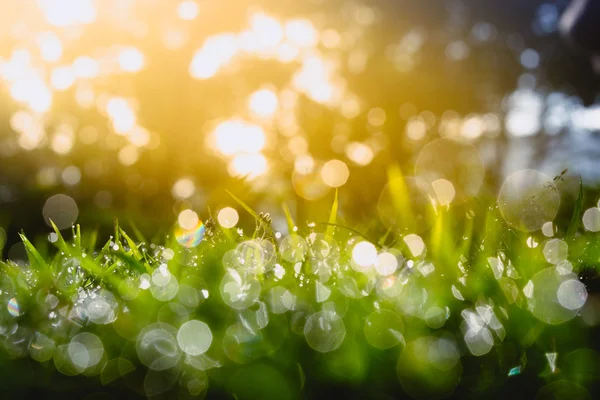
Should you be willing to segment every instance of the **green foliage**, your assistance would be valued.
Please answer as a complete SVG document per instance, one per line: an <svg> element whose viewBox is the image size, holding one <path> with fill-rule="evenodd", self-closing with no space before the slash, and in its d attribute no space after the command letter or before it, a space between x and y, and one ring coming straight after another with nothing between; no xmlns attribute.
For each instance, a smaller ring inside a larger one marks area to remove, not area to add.
<svg viewBox="0 0 600 400"><path fill-rule="evenodd" d="M564 239L544 237L540 232L522 233L504 224L496 208L474 199L452 207L435 207L428 229L417 235L405 228L416 226L416 214L399 169L391 168L390 177L395 206L411 215L398 225L378 232L364 225L349 228L339 224L337 191L326 223L297 227L288 208L283 205L288 233L274 232L269 215L258 214L238 198L231 195L256 221L256 229L246 233L218 227L208 221L202 242L190 248L177 229L161 243L147 243L137 228L132 228L134 240L116 220L112 237L99 246L97 230L87 232L75 226L68 241L54 224L51 239L57 250L54 256L46 255L22 233L28 264L1 263L1 300L5 305L0 316L3 354L12 359L31 358L40 363L37 368L56 370L66 376L80 375L100 385L129 393L182 398L229 393L240 399L308 398L334 382L349 388L367 386L375 393L405 393L416 398L494 392L494 388L528 376L546 389L561 379L591 392L599 379L588 372L598 356L588 338L595 332L596 302L585 303L587 292L575 275L594 270L598 265L597 235L579 230L583 207L582 186ZM371 244L359 231L368 229L381 239ZM182 328L190 320L198 330L185 337ZM468 372L482 364L482 374L474 376ZM349 397L366 398L366 392L358 390Z"/></svg>

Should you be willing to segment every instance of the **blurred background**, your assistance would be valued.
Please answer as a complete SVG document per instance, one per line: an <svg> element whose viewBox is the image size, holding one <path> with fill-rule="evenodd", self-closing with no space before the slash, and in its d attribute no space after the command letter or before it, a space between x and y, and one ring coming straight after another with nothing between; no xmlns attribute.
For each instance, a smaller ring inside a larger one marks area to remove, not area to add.
<svg viewBox="0 0 600 400"><path fill-rule="evenodd" d="M16 234L22 230L32 236L49 233L48 218L58 219L63 229L75 222L107 231L115 218L136 223L140 230L150 235L169 230L183 210L193 209L205 220L222 207L233 205L228 189L258 211L270 212L277 230L287 230L281 205L284 201L299 223L325 219L335 188L339 187L341 217L364 223L380 223L376 208L388 179L387 166L397 163L405 175L413 175L415 160L427 144L440 137L468 141L478 148L480 161L469 167L486 171L481 193L494 197L507 175L530 166L553 176L568 168L568 176L580 174L588 185L598 181L600 107L596 101L598 82L589 57L561 34L560 20L570 1L497 0L366 0L362 1L204 0L169 1L149 0L25 0L0 4L0 245L4 258L20 259L26 256ZM449 157L448 148L432 149L433 157Z"/></svg>
<svg viewBox="0 0 600 400"><path fill-rule="evenodd" d="M50 219L67 232L77 222L85 233L98 229L101 244L111 235L115 217L137 240L143 233L161 260L173 260L175 240L163 236L179 225L175 239L185 247L197 246L215 218L224 229L239 228L252 235L256 226L230 192L258 212L268 212L278 239L289 239L284 204L300 229L322 232L337 190L339 201L338 220L337 240L359 234L375 244L402 238L415 257L426 257L420 236L432 226L431 205L454 207L441 235L471 244L463 229L481 211L475 230L480 251L496 251L487 239L506 227L492 205L500 195L500 214L510 226L506 278L512 322L507 340L474 340L465 327L479 318L466 307L447 326L464 330L469 357L463 357L464 372L418 372L424 363L409 356L448 342L425 337L408 343L415 351L398 362L395 353L364 348L348 334L347 349L328 358L315 355L300 334L270 360L277 368L256 364L218 368L210 375L217 388L239 382L233 393L243 393L249 385L271 388L281 399L287 390L283 374L293 377L306 397L385 398L399 393L396 372L422 374L429 380L424 390L457 386L455 398L547 395L572 399L599 395L600 355L594 351L600 317L600 281L596 272L600 248L587 240L600 230L597 184L600 180L600 78L600 3L590 0L303 0L24 0L0 2L0 254L22 266L28 257L17 233L24 231L44 256L59 236L51 232ZM26 360L0 356L0 381L12 395L57 387L73 393L90 391L98 382L52 374L52 368L34 369ZM431 276L433 264L417 264L422 276L414 292L396 298L412 316L413 300L436 302L462 308L463 295L455 287L447 269ZM461 257L458 266L467 300L481 313L501 305L481 296L501 293L488 272L472 273ZM534 280L538 296L544 297L544 287L569 301L550 311L571 321L559 327L536 314L546 303L531 308L532 285L513 282L511 261ZM213 268L209 306L202 309L216 335L237 337L222 325L233 315L216 291L222 270ZM442 327L450 312L435 305L422 321L407 316L407 339ZM140 329L151 321L179 317L147 295L132 310ZM404 175L416 223L396 234L404 219L393 193L395 178ZM564 269L568 251L578 270L564 290L545 270L532 274L547 261ZM99 328L110 354L138 333L124 329L129 320L120 316L118 338L109 326ZM578 236L577 245L559 240L572 215L591 234ZM350 333L363 332L361 315L372 307L354 306L346 319ZM18 299L3 287L9 318L21 318ZM496 280L503 276L504 254L487 258ZM11 323L11 343L22 345L28 332ZM273 314L273 342L282 344L285 328ZM206 240L197 250L212 263L225 265L227 259L200 252L214 244ZM586 187L585 206L574 206L580 175ZM559 376L586 386L583 395L561 380L536 389ZM442 264L453 255L432 251L431 257ZM217 344L235 364L236 352ZM291 324L307 337L301 318ZM382 316L382 330L398 321ZM458 361L455 345L442 349ZM539 231L526 238L515 230ZM114 300L103 312L110 313L119 305ZM144 277L139 288L148 289L151 282ZM521 305L513 304L522 285ZM429 320L446 315L439 326ZM359 247L352 238L343 247ZM42 303L53 298L40 291ZM347 305L346 293L335 300ZM541 321L531 322L529 310ZM471 346L485 341L483 350ZM72 274L70 261L63 265Z"/></svg>

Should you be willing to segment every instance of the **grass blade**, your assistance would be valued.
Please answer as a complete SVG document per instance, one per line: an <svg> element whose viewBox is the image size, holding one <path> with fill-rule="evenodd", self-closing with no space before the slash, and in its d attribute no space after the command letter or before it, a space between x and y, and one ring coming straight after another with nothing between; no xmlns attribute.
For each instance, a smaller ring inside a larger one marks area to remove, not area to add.
<svg viewBox="0 0 600 400"><path fill-rule="evenodd" d="M107 254L110 249L111 240L108 240L103 247L99 253L94 260L97 264L101 264L102 262L103 257Z"/></svg>
<svg viewBox="0 0 600 400"><path fill-rule="evenodd" d="M337 218L338 206L338 190L336 189L333 203L330 212L328 223L328 225L326 229L326 236L331 237L333 237L336 222Z"/></svg>
<svg viewBox="0 0 600 400"><path fill-rule="evenodd" d="M86 241L86 247L89 249L95 249L98 237L98 231L99 230L95 229L91 231L90 232Z"/></svg>
<svg viewBox="0 0 600 400"><path fill-rule="evenodd" d="M44 259L30 241L26 237L25 235L20 233L19 235L21 239L24 244L27 255L30 263L32 267L36 267L38 270L42 270L48 267Z"/></svg>
<svg viewBox="0 0 600 400"><path fill-rule="evenodd" d="M127 234L122 228L119 228L120 233L121 235L125 240L130 248L130 250L135 258L140 261L143 257L136 244Z"/></svg>
<svg viewBox="0 0 600 400"><path fill-rule="evenodd" d="M228 190L226 190L229 195L241 206L256 219L257 227L254 232L252 238L255 239L258 235L260 231L259 227L260 228L264 228L263 232L267 232L265 231L270 229L272 234L272 229L254 210Z"/></svg>
<svg viewBox="0 0 600 400"><path fill-rule="evenodd" d="M147 241L146 239L135 223L130 219L128 220L134 235L136 238L138 242L140 242L144 243Z"/></svg>
<svg viewBox="0 0 600 400"><path fill-rule="evenodd" d="M236 202L242 207L257 220L261 221L261 220L258 214L250 207L240 199L228 190L226 190L227 192L234 200Z"/></svg>
<svg viewBox="0 0 600 400"><path fill-rule="evenodd" d="M445 215L444 210L440 210L437 214L435 219L434 224L430 232L430 240L432 252L433 256L436 257L438 262L442 252L442 239L452 231L445 229L445 222L444 224Z"/></svg>
<svg viewBox="0 0 600 400"><path fill-rule="evenodd" d="M295 223L292 217L289 209L287 205L288 204L283 203L283 208L287 223L288 227L289 234L292 234L294 231Z"/></svg>
<svg viewBox="0 0 600 400"><path fill-rule="evenodd" d="M70 256L74 256L74 252L72 247L67 244L59 229L51 219L50 222L57 236L56 246L66 255ZM102 270L98 265L96 260L91 260L88 258L81 256L81 250L77 256L81 264L82 268L95 275L99 277L102 272ZM78 231L78 238L80 235L79 229Z"/></svg>
<svg viewBox="0 0 600 400"><path fill-rule="evenodd" d="M392 165L388 170L388 182L392 203L397 212L398 222L400 226L412 231L415 227L415 223L410 202L410 196L406 182L398 165Z"/></svg>
<svg viewBox="0 0 600 400"><path fill-rule="evenodd" d="M72 227L74 242L79 253L80 251L81 253L81 233L80 226L78 223L77 225Z"/></svg>
<svg viewBox="0 0 600 400"><path fill-rule="evenodd" d="M579 190L578 195L574 209L567 231L566 236L566 240L568 241L573 239L578 228L582 216L583 204L583 185L582 180L580 175Z"/></svg>
<svg viewBox="0 0 600 400"><path fill-rule="evenodd" d="M56 244L59 249L60 250L66 254L71 256L72 252L71 249L67 244L55 223L50 219L50 222L57 236L57 239Z"/></svg>
<svg viewBox="0 0 600 400"><path fill-rule="evenodd" d="M114 221L114 226L115 238L114 242L120 246L120 232L118 219L115 216Z"/></svg>
<svg viewBox="0 0 600 400"><path fill-rule="evenodd" d="M21 271L20 267L17 266L0 260L0 271L3 275L4 274L13 278L17 277Z"/></svg>

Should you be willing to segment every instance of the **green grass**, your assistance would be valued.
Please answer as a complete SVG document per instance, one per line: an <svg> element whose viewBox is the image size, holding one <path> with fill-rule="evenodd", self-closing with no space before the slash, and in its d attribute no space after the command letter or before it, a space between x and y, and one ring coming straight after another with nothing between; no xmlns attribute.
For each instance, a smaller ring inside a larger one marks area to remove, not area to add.
<svg viewBox="0 0 600 400"><path fill-rule="evenodd" d="M182 232L175 230L160 243L148 243L134 225L125 230L115 221L114 234L101 246L96 232L75 226L68 235L54 227L52 239L56 252L32 244L25 234L21 235L29 261L27 265L1 261L0 328L3 356L2 369L21 368L23 360L32 359L36 376L55 377L57 385L40 382L44 391L71 394L70 380L84 379L79 389L157 398L234 396L241 399L285 399L325 397L331 387L348 398L378 398L382 394L420 398L500 396L505 388L524 385L532 395L541 390L556 394L597 393L599 356L592 341L600 315L596 299L590 296L583 308L581 302L587 293L578 282L594 286L600 250L597 234L585 231L581 223L584 204L582 185L570 216L558 219L552 239L539 232L525 233L506 224L494 202L476 198L452 207L432 207L426 221L419 219L400 171L390 170L394 205L403 217L396 226L351 223L340 216L337 192L327 221L297 225L286 205L281 206L289 233L274 232L269 215L260 214L232 195L248 214L243 220L255 219L255 230L226 229L208 219L200 244L190 248L178 243ZM381 257L377 266L362 262L374 248ZM372 238L364 253L352 255L357 244ZM211 337L196 324L184 325L193 319L207 324ZM426 248L418 255L419 237ZM19 386L19 379L5 384ZM385 269L398 263L394 272Z"/></svg>

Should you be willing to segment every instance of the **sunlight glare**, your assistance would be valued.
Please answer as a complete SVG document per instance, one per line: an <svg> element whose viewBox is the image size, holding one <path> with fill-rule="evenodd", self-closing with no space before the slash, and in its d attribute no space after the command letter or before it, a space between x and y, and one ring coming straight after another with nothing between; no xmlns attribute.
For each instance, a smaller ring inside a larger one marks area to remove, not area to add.
<svg viewBox="0 0 600 400"><path fill-rule="evenodd" d="M264 117L264 118L273 116L276 112L279 105L279 101L276 93L271 90L267 89L262 89L255 92L250 96L249 101L249 107L252 113L260 117Z"/></svg>

